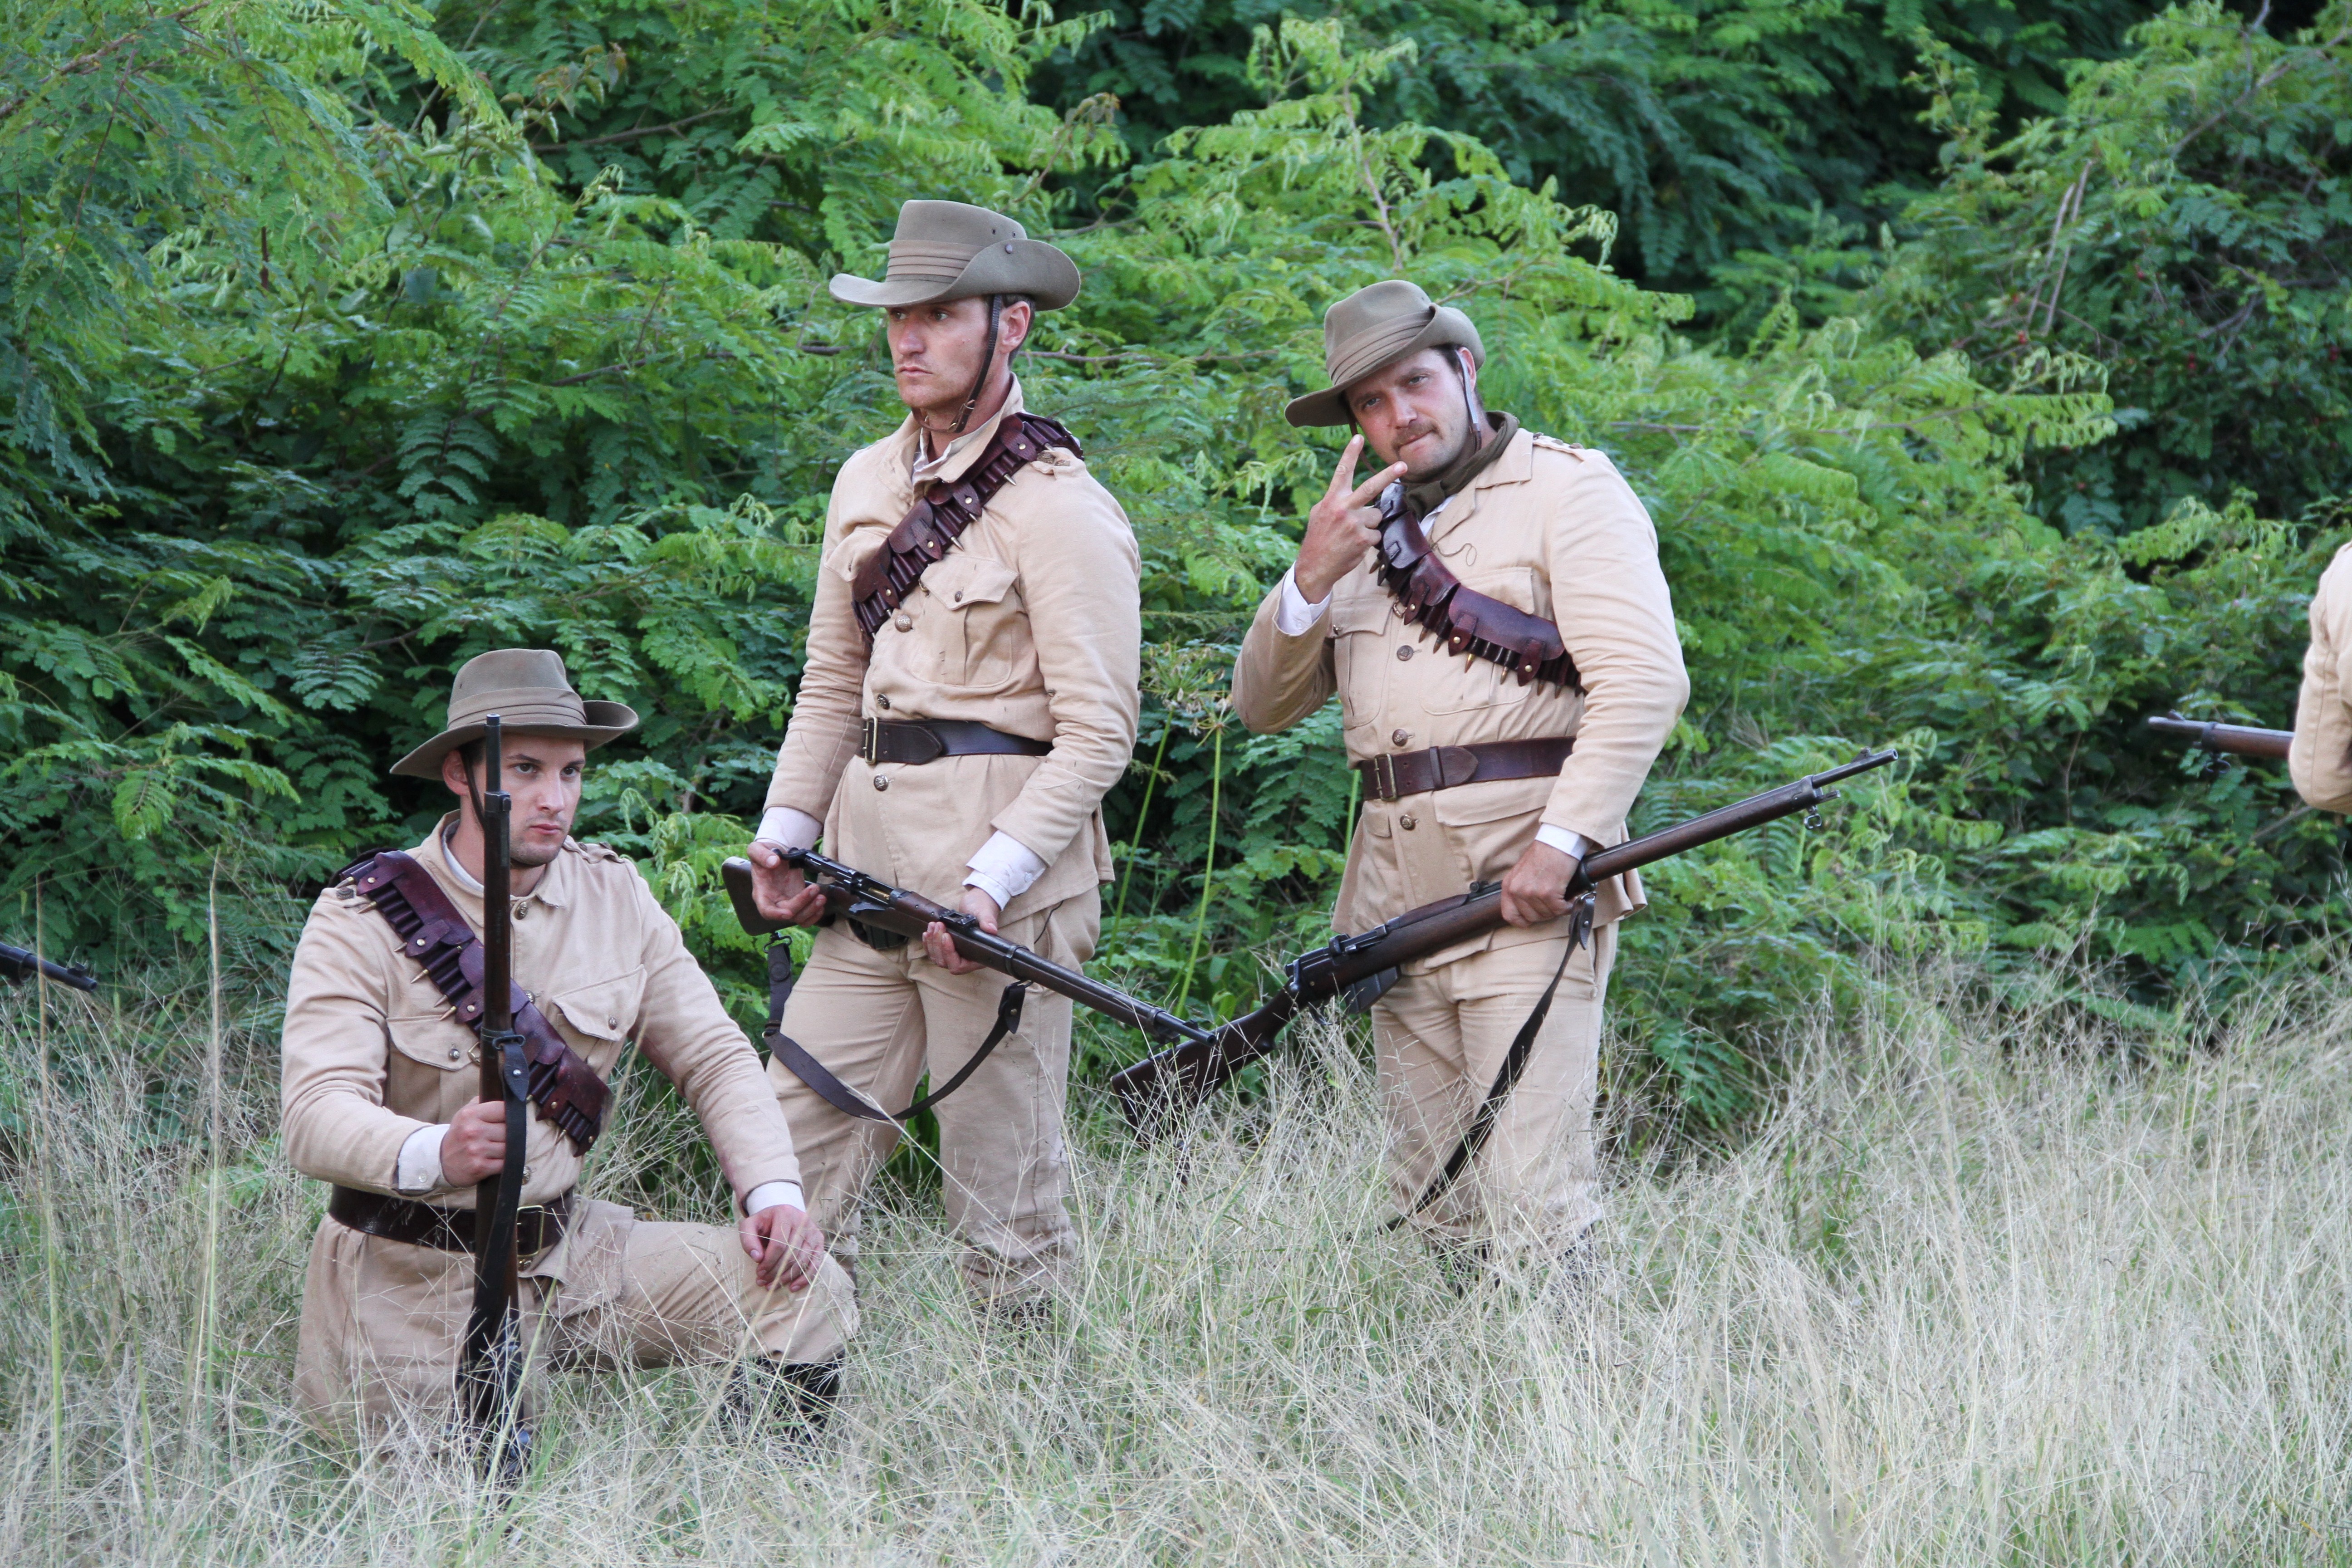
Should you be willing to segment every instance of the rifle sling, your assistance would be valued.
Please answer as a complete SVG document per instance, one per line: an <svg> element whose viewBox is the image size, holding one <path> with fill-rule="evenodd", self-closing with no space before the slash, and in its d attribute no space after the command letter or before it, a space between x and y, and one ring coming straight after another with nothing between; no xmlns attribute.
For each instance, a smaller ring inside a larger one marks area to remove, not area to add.
<svg viewBox="0 0 2352 1568"><path fill-rule="evenodd" d="M978 520L994 496L1019 470L1054 447L1082 456L1080 445L1058 422L1024 412L1004 416L977 461L955 481L935 483L856 570L852 584L854 613L869 643L915 587L929 565L940 560Z"/></svg>
<svg viewBox="0 0 2352 1568"><path fill-rule="evenodd" d="M1429 1207L1450 1188L1479 1153L1531 1058L1535 1039L1544 1023L1570 955L1589 942L1594 906L1592 894L1582 895L1572 910L1570 940L1563 949L1559 966L1535 1006L1514 1037L1495 1079L1442 1170L1405 1212L1388 1222L1392 1230Z"/></svg>
<svg viewBox="0 0 2352 1568"><path fill-rule="evenodd" d="M1398 616L1434 634L1448 652L1486 659L1513 671L1522 686L1539 679L1582 692L1581 682L1557 624L1466 587L1436 553L1415 511L1402 498L1402 486L1393 485L1381 498L1382 526L1375 570L1395 602Z"/></svg>
<svg viewBox="0 0 2352 1568"><path fill-rule="evenodd" d="M383 851L344 871L401 940L403 953L417 963L462 1022L480 1026L484 958L479 937L425 867L404 852ZM596 1140L611 1100L610 1088L585 1059L572 1049L520 985L511 988L513 1027L521 1037L529 1070L529 1097L547 1121L563 1132L578 1153L584 1155Z"/></svg>
<svg viewBox="0 0 2352 1568"><path fill-rule="evenodd" d="M843 1082L796 1041L782 1031L782 1017L794 981L788 943L779 939L769 949L771 1013L764 1039L772 1055L835 1109L856 1118L898 1124L936 1105L963 1085L1007 1037L1019 1027L1028 984L1019 980L1007 985L1001 994L994 1025L978 1049L947 1082L897 1113L890 1112Z"/></svg>

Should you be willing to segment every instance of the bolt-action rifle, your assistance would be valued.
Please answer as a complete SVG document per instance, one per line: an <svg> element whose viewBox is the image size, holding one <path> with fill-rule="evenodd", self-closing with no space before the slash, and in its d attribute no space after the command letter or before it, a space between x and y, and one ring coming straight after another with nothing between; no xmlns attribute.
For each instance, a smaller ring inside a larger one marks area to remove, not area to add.
<svg viewBox="0 0 2352 1568"><path fill-rule="evenodd" d="M2147 720L2147 728L2165 737L2199 747L2210 753L2228 753L2285 760L2294 736L2292 731L2188 720L2176 713Z"/></svg>
<svg viewBox="0 0 2352 1568"><path fill-rule="evenodd" d="M484 1473L506 1486L522 1479L532 1437L521 1422L520 1397L524 1361L520 1334L517 1220L526 1177L530 1068L525 1041L513 1021L510 795L503 787L501 719L494 714L487 717L483 744L484 787L475 795L484 841L481 1015L479 1025L482 1100L503 1104L506 1123L502 1167L476 1188L476 1268L474 1296L457 1378L461 1415L470 1430Z"/></svg>
<svg viewBox="0 0 2352 1568"><path fill-rule="evenodd" d="M1400 966L1487 932L1503 923L1499 883L1485 882L1461 894L1417 908L1361 934L1344 935L1290 962L1284 986L1266 1005L1218 1028L1212 1037L1160 1052L1119 1072L1109 1080L1138 1135L1149 1137L1163 1115L1186 1110L1250 1064L1271 1053L1281 1031L1301 1011L1361 987L1375 995ZM1838 793L1828 786L1898 760L1896 752L1865 752L1846 763L1587 857L1566 892L1572 901L1607 879L1703 845L1816 807Z"/></svg>
<svg viewBox="0 0 2352 1568"><path fill-rule="evenodd" d="M96 975L83 965L60 965L32 952L0 942L0 979L14 984L20 984L38 974L52 982L94 993L98 984Z"/></svg>
<svg viewBox="0 0 2352 1568"><path fill-rule="evenodd" d="M871 944L887 949L919 938L932 922L942 925L963 957L1010 976L1014 982L1038 984L1139 1030L1160 1044L1209 1041L1210 1032L1173 1014L1051 961L1027 948L981 929L973 916L946 908L808 848L780 851L787 863L803 869L828 906L821 923L845 919ZM753 893L753 869L750 861L737 857L725 861L721 873L735 910L746 931L757 936L782 930L782 923L760 912Z"/></svg>

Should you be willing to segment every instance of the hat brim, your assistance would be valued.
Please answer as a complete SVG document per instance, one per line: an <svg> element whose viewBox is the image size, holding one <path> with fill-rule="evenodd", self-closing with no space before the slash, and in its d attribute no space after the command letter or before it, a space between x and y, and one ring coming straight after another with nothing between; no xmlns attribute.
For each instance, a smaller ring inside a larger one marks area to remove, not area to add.
<svg viewBox="0 0 2352 1568"><path fill-rule="evenodd" d="M835 275L827 287L834 297L852 305L886 309L1002 294L1021 294L1032 299L1039 310L1065 308L1078 296L1082 278L1075 262L1058 248L1041 242L1024 239L992 244L976 254L954 280L930 279L870 279L845 273Z"/></svg>
<svg viewBox="0 0 2352 1568"><path fill-rule="evenodd" d="M1293 400L1286 408L1286 419L1294 427L1322 427L1354 424L1354 419L1346 402L1347 388L1426 348L1458 345L1471 350L1475 363L1483 368L1486 359L1483 342L1466 314L1452 307L1437 307L1427 325L1402 346L1349 377L1344 382Z"/></svg>
<svg viewBox="0 0 2352 1568"><path fill-rule="evenodd" d="M579 740L591 752L635 730L640 721L635 710L625 704L589 700L583 704L587 724L520 723L503 731L509 736L554 737ZM444 731L395 763L390 771L393 775L438 780L442 758L450 752L485 738L486 725L477 722Z"/></svg>

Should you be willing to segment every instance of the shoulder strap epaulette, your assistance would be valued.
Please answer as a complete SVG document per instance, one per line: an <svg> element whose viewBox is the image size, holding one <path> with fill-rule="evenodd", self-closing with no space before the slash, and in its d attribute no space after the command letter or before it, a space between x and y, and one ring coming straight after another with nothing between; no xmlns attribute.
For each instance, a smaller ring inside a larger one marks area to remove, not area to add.
<svg viewBox="0 0 2352 1568"><path fill-rule="evenodd" d="M1023 412L1003 419L977 461L954 482L935 482L854 574L852 591L856 616L869 643L917 584L926 570L942 557L980 517L992 499L1017 471L1055 447L1082 457L1080 443L1058 422Z"/></svg>

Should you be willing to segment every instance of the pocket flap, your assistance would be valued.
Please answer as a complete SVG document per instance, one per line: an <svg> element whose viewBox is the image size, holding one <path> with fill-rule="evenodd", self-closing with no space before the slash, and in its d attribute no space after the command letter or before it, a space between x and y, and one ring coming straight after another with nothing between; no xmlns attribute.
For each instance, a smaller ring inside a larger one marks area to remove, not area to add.
<svg viewBox="0 0 2352 1568"><path fill-rule="evenodd" d="M1356 593L1338 598L1330 608L1331 626L1335 635L1381 631L1391 618L1391 601L1385 594Z"/></svg>
<svg viewBox="0 0 2352 1568"><path fill-rule="evenodd" d="M470 1026L457 1020L450 1010L436 1014L416 1015L388 1019L385 1026L394 1049L422 1066L450 1071L473 1068L476 1062L477 1034Z"/></svg>
<svg viewBox="0 0 2352 1568"><path fill-rule="evenodd" d="M566 984L541 1000L542 1009L561 1014L562 1020L580 1034L606 1041L624 1041L635 1024L644 984L644 971L639 967L621 975L589 982Z"/></svg>
<svg viewBox="0 0 2352 1568"><path fill-rule="evenodd" d="M1433 811L1440 824L1446 826L1468 826L1497 821L1518 816L1537 816L1549 800L1556 775L1475 782L1438 792L1433 800Z"/></svg>
<svg viewBox="0 0 2352 1568"><path fill-rule="evenodd" d="M957 551L928 570L923 580L938 601L952 610L1003 601L1017 578L1013 569L996 559Z"/></svg>

